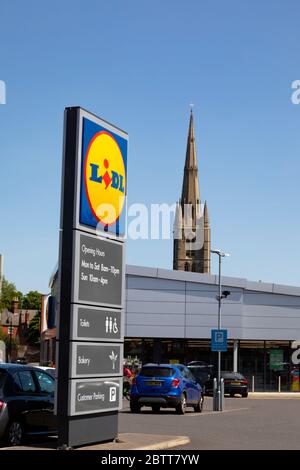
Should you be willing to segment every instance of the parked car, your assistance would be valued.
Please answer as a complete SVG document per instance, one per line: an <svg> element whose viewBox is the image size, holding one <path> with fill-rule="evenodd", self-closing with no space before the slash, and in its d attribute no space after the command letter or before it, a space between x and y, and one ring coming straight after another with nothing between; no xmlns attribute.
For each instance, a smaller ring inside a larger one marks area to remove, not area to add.
<svg viewBox="0 0 300 470"><path fill-rule="evenodd" d="M55 370L57 370L53 367L45 366L41 366L38 364L27 364L29 365L45 371L50 375L51 375L54 380L55 378Z"/></svg>
<svg viewBox="0 0 300 470"><path fill-rule="evenodd" d="M214 366L210 364L208 364L202 361L193 361L187 364L187 366L194 376L196 380L201 386L205 394L206 384L209 380L214 374Z"/></svg>
<svg viewBox="0 0 300 470"><path fill-rule="evenodd" d="M27 364L27 360L26 357L18 357L15 361L16 364Z"/></svg>
<svg viewBox="0 0 300 470"><path fill-rule="evenodd" d="M8 364L4 363L0 365L0 440L10 445L19 445L22 441L24 435L37 434L43 434L48 435L57 433L57 426L56 419L53 412L54 406L54 391L55 385L53 377L45 371L32 366L16 364Z"/></svg>
<svg viewBox="0 0 300 470"><path fill-rule="evenodd" d="M241 373L235 372L222 371L221 376L224 380L224 394L228 394L233 398L235 394L239 394L243 397L248 397L248 381ZM213 379L217 376L214 374L209 380L206 384L206 394L213 394Z"/></svg>
<svg viewBox="0 0 300 470"><path fill-rule="evenodd" d="M186 366L179 364L174 365L166 364L145 364L142 368L139 374L133 379L130 397L130 408L132 412L136 413L140 411L141 407L146 406L152 407L153 412L159 412L161 408L175 408L176 412L180 414L184 414L187 406L192 406L196 412L201 412L203 408L204 398L201 385L196 382L195 378Z"/></svg>
<svg viewBox="0 0 300 470"><path fill-rule="evenodd" d="M195 366L206 367L210 365L207 362L198 360L196 361L192 361L187 364L189 366Z"/></svg>

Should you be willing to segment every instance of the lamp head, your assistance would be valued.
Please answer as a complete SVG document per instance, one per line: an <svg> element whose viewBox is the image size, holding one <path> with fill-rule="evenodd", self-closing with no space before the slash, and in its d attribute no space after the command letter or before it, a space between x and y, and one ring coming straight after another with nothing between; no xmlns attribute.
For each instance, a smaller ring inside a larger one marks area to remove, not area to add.
<svg viewBox="0 0 300 470"><path fill-rule="evenodd" d="M222 251L217 249L215 250L211 250L210 249L211 253L216 254L221 257L228 257L231 255L228 253L222 252Z"/></svg>
<svg viewBox="0 0 300 470"><path fill-rule="evenodd" d="M222 293L222 297L225 298L226 298L230 295L230 291L228 290L223 290Z"/></svg>

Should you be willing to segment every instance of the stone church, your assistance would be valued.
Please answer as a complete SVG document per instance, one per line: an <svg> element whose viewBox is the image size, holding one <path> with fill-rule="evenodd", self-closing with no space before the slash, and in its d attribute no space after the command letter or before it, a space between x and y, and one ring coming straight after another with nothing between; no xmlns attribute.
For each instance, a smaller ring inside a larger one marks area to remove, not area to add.
<svg viewBox="0 0 300 470"><path fill-rule="evenodd" d="M193 113L191 110L184 170L181 198L177 205L174 226L174 240L173 263L173 269L203 273L210 273L210 227L207 203L203 205L201 203L198 176L198 169L193 118Z"/></svg>

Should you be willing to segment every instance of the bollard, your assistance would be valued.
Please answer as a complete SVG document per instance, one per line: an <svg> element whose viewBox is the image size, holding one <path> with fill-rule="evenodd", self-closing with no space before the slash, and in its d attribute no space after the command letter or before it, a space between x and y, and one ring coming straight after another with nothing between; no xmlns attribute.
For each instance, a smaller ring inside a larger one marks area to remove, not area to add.
<svg viewBox="0 0 300 470"><path fill-rule="evenodd" d="M215 377L213 380L213 411L218 411L218 403L217 386L217 380Z"/></svg>
<svg viewBox="0 0 300 470"><path fill-rule="evenodd" d="M278 381L278 392L281 393L281 377L279 374Z"/></svg>
<svg viewBox="0 0 300 470"><path fill-rule="evenodd" d="M255 378L253 374L252 379L252 392L256 391L255 390Z"/></svg>
<svg viewBox="0 0 300 470"><path fill-rule="evenodd" d="M213 383L213 411L222 411L224 408L224 380L225 379L221 378L220 389L220 395L218 392L218 387L217 380L218 379L214 378Z"/></svg>
<svg viewBox="0 0 300 470"><path fill-rule="evenodd" d="M221 378L221 396L220 398L221 402L220 411L223 411L225 408L225 404L224 389L225 391L224 386L224 380L225 379Z"/></svg>

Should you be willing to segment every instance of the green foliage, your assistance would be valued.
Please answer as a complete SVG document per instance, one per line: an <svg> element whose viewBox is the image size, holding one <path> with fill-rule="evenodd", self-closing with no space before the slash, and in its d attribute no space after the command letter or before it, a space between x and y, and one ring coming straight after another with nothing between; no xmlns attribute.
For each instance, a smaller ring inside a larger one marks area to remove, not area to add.
<svg viewBox="0 0 300 470"><path fill-rule="evenodd" d="M2 288L2 292L0 300L0 311L6 308L11 311L12 302L13 298L18 297L19 301L23 302L22 301L23 296L21 292L17 291L15 284L11 283L4 278L3 277Z"/></svg>
<svg viewBox="0 0 300 470"><path fill-rule="evenodd" d="M24 296L21 292L17 290L15 284L10 282L3 278L2 289L2 293L0 299L0 312L4 309L12 310L12 302L14 298L18 298L19 302L19 308L25 309L29 309L40 311L41 309L41 301L42 295L37 291L30 291Z"/></svg>
<svg viewBox="0 0 300 470"><path fill-rule="evenodd" d="M32 319L29 324L27 335L27 341L29 345L34 346L38 346L40 342L40 319L41 315L39 311Z"/></svg>
<svg viewBox="0 0 300 470"><path fill-rule="evenodd" d="M37 310L38 312L32 319L29 324L27 334L27 341L31 346L35 346L39 345L40 339L40 320L41 302L42 294L36 291L30 291L24 297L21 292L17 291L15 284L7 281L4 277L2 285L2 292L0 300L0 311L5 309L12 310L12 300L17 297L19 300L19 308L27 310ZM17 348L17 343L15 339L8 334L5 334L0 327L0 339L3 340L8 348L11 340L12 351Z"/></svg>
<svg viewBox="0 0 300 470"><path fill-rule="evenodd" d="M22 306L23 309L31 309L40 311L41 309L41 302L42 294L36 291L31 291L23 297Z"/></svg>

